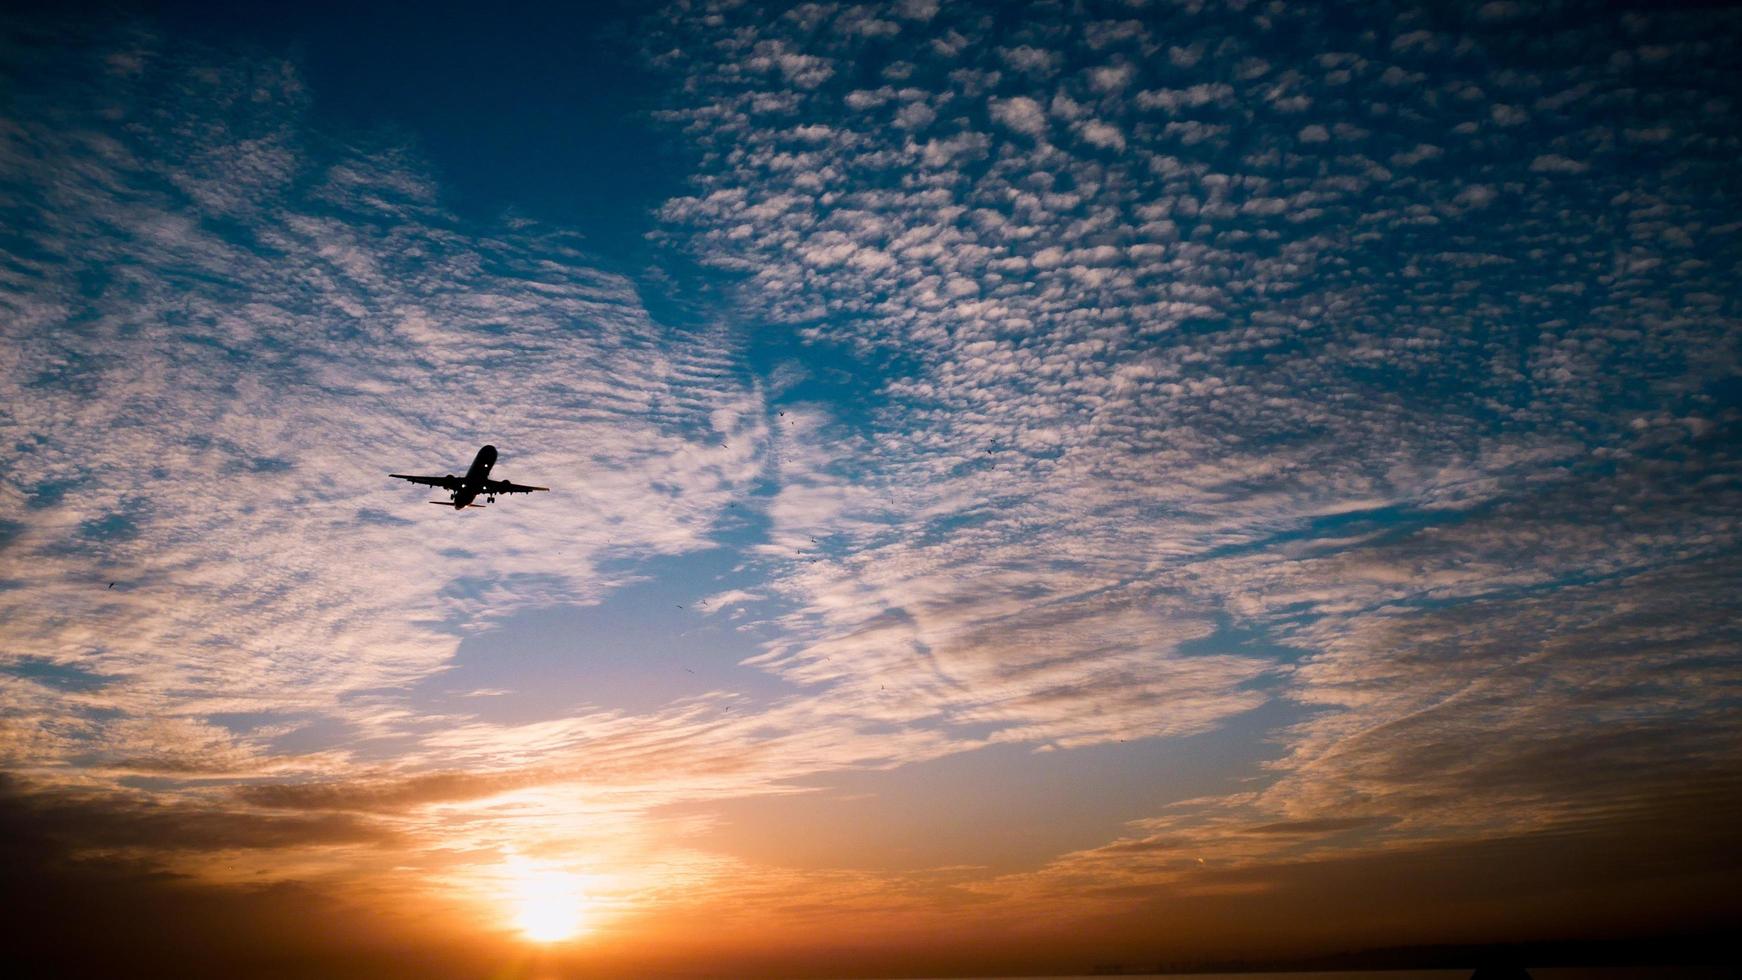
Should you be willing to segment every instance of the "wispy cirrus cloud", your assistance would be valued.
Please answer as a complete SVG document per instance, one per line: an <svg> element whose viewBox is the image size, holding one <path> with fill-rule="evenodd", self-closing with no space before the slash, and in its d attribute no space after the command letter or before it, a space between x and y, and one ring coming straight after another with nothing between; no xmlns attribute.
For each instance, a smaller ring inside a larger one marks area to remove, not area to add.
<svg viewBox="0 0 1742 980"><path fill-rule="evenodd" d="M60 57L94 68L89 83L49 91L26 83L1 147L7 227L5 408L6 592L5 766L40 783L137 777L181 781L329 777L380 765L367 743L414 747L449 722L407 710L405 686L443 669L462 638L521 607L597 600L633 576L606 563L699 549L738 488L759 471L760 396L735 365L726 337L656 324L628 280L600 269L569 234L521 222L471 229L441 208L433 182L403 149L332 146L304 125L306 94L287 63L238 61L147 35L114 45L14 54L27 65ZM498 510L487 547L385 473L459 469L482 441L499 442L509 475L558 486L562 505ZM301 751L277 748L299 732Z"/></svg>

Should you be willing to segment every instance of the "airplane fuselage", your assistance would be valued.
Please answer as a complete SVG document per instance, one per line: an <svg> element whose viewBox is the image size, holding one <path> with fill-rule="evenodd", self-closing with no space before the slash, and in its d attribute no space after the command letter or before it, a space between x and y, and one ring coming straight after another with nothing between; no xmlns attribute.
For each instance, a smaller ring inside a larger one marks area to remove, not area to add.
<svg viewBox="0 0 1742 980"><path fill-rule="evenodd" d="M491 478L491 473L498 456L496 448L486 444L478 452L464 476L456 476L451 473L439 476L398 473L389 473L390 477L444 490L450 495L447 501L430 501L430 503L460 510L485 506L475 502L481 495L489 503L495 503L496 497L505 494L526 494L549 491L549 487L517 484L511 481Z"/></svg>
<svg viewBox="0 0 1742 980"><path fill-rule="evenodd" d="M483 490L485 482L497 458L497 451L493 445L485 445L477 453L463 480L461 487L453 492L453 508L463 509L472 503Z"/></svg>

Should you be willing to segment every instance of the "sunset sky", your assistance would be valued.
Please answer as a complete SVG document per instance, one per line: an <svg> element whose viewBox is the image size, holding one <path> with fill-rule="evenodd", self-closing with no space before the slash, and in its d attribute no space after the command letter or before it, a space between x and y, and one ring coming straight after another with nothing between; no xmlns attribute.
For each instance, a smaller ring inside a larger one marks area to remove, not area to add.
<svg viewBox="0 0 1742 980"><path fill-rule="evenodd" d="M1085 971L1094 963L1273 959L1409 944L1648 938L1742 923L1742 169L1742 9L1623 3L1318 4L1174 0L623 3L546 10L510 4L45 4L0 12L0 836L11 947L181 972L385 975L903 975ZM494 476L553 489L459 514L387 473L461 473L485 442L501 451Z"/></svg>

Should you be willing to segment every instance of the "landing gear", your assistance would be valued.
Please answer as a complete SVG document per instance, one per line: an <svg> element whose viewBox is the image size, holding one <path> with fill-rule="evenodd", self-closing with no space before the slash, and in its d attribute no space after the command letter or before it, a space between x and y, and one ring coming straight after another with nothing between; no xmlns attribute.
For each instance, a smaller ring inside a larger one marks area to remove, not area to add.
<svg viewBox="0 0 1742 980"><path fill-rule="evenodd" d="M495 504L495 495L488 495L486 499L488 504Z"/></svg>

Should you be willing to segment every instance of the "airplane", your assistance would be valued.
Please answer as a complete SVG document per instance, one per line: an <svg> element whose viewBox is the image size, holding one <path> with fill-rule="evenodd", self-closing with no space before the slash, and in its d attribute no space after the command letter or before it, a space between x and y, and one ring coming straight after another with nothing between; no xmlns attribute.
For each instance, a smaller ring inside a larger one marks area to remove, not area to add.
<svg viewBox="0 0 1742 980"><path fill-rule="evenodd" d="M494 503L496 495L548 491L548 487L520 485L507 481L489 479L489 473L497 459L497 449L491 445L485 445L479 450L464 477L457 477L451 474L443 476L417 476L401 474L388 474L393 477L450 491L450 501L430 501L430 503L460 510L468 508L482 509L484 504L473 503L478 496L483 495L488 503Z"/></svg>

